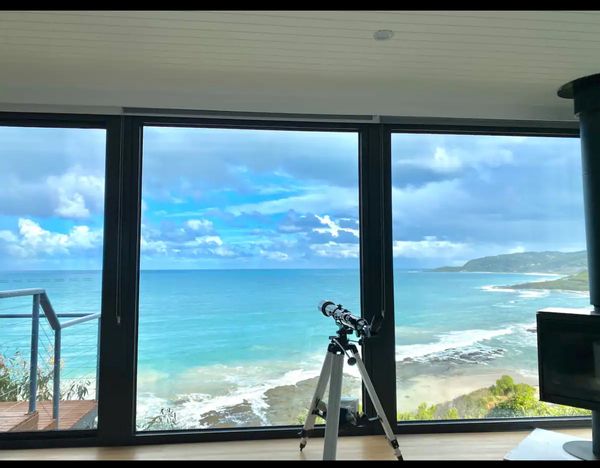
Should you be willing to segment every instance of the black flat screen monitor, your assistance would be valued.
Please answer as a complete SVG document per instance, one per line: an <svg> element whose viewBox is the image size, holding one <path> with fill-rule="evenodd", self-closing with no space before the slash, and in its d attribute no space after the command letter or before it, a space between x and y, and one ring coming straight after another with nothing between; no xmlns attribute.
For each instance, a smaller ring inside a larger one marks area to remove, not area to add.
<svg viewBox="0 0 600 468"><path fill-rule="evenodd" d="M537 312L538 363L539 371L540 400L565 405L593 410L600 410L600 316L588 310L574 309L548 309Z"/></svg>

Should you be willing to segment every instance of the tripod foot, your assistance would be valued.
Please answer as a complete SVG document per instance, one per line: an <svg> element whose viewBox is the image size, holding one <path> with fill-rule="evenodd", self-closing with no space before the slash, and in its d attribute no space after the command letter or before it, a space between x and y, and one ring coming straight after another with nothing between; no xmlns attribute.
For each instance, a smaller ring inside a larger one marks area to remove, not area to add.
<svg viewBox="0 0 600 468"><path fill-rule="evenodd" d="M393 438L392 440L389 440L389 442L391 446L394 450L396 456L398 460L399 461L403 461L403 457L401 453L397 439Z"/></svg>

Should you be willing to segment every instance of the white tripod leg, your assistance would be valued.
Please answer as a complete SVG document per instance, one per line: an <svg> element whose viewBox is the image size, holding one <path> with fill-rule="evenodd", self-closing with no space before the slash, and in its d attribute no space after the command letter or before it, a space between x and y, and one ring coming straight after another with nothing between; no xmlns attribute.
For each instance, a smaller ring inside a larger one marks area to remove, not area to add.
<svg viewBox="0 0 600 468"><path fill-rule="evenodd" d="M398 460L403 460L403 458L396 437L391 428L377 394L363 362L358 353L351 351L356 361L364 384L374 406L385 433L388 441L392 447Z"/></svg>
<svg viewBox="0 0 600 468"><path fill-rule="evenodd" d="M308 414L301 432L300 450L302 450L306 445L308 437L308 432L313 429L316 421L318 405L323 399L325 389L330 378L331 373L332 359L333 355L331 353L327 352L317 384L317 386L312 400L310 405Z"/></svg>
<svg viewBox="0 0 600 468"><path fill-rule="evenodd" d="M345 354L337 354L327 353L332 356L331 375L329 389L328 404L326 420L326 424L324 445L323 460L336 460L337 440L339 426L342 382L344 360Z"/></svg>

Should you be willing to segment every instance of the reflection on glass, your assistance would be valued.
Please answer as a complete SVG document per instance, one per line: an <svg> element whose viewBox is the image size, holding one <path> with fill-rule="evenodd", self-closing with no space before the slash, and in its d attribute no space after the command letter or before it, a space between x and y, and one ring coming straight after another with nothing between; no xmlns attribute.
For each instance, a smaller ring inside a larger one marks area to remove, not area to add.
<svg viewBox="0 0 600 468"><path fill-rule="evenodd" d="M394 278L395 284L398 420L459 419L574 414L580 410L539 402L538 381L535 312L546 307L580 307L589 305L579 141L575 139L466 135L394 134L392 140L392 178Z"/></svg>
<svg viewBox="0 0 600 468"><path fill-rule="evenodd" d="M358 134L352 133L146 127L144 131L143 208L141 252L140 309L137 396L137 426L140 431L301 424L306 414L327 348L328 336L337 330L333 321L316 311L322 299L335 299L359 315L358 172ZM355 375L345 379L344 394L358 397L361 391Z"/></svg>

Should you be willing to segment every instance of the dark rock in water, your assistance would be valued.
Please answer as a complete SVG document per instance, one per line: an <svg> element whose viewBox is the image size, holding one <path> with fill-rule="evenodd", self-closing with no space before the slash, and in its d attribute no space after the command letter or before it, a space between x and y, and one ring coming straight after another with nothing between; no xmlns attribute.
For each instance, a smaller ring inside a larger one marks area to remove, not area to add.
<svg viewBox="0 0 600 468"><path fill-rule="evenodd" d="M504 349L500 348L474 347L469 348L462 348L445 350L445 351L431 354L416 358L406 358L401 361L403 364L420 363L426 363L430 364L439 363L445 363L449 365L471 363L476 364L488 362L504 354Z"/></svg>
<svg viewBox="0 0 600 468"><path fill-rule="evenodd" d="M269 421L273 425L279 425L302 424L307 414L316 386L318 378L313 378L301 381L294 385L288 385L272 388L265 392L265 400L269 407L265 409L265 414ZM349 375L344 374L342 392L343 396L360 394L360 387L359 380ZM325 400L327 399L328 391L325 392Z"/></svg>
<svg viewBox="0 0 600 468"><path fill-rule="evenodd" d="M244 400L240 403L217 410L209 411L198 418L197 423L194 427L209 428L223 428L258 427L303 424L317 384L317 377L301 381L294 385L285 385L272 388L266 391L263 398L264 404L256 413L250 401ZM342 396L360 395L360 380L344 373ZM324 400L327 400L328 390L326 391ZM188 400L181 400L177 403L183 403Z"/></svg>
<svg viewBox="0 0 600 468"><path fill-rule="evenodd" d="M535 327L533 328L527 328L526 331L529 332L533 333L537 333L537 329Z"/></svg>
<svg viewBox="0 0 600 468"><path fill-rule="evenodd" d="M504 350L501 348L494 348L487 350L475 350L458 353L458 354L455 358L461 361L465 362L480 363L484 362L488 362L504 354Z"/></svg>
<svg viewBox="0 0 600 468"><path fill-rule="evenodd" d="M254 413L249 402L245 400L241 403L218 411L211 411L202 415L198 422L200 427L222 428L243 427L259 427L264 425L262 419Z"/></svg>

